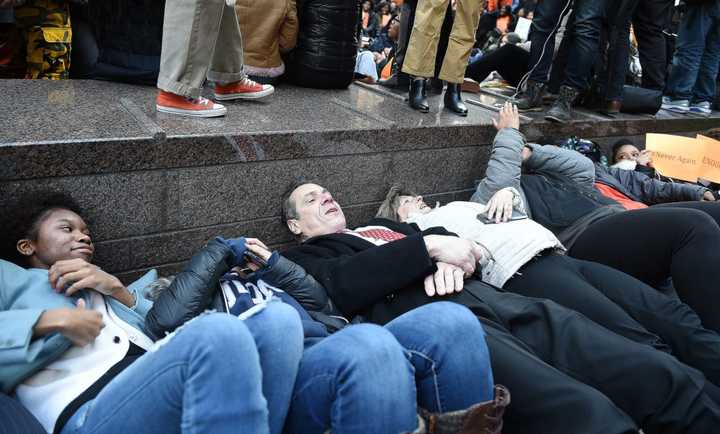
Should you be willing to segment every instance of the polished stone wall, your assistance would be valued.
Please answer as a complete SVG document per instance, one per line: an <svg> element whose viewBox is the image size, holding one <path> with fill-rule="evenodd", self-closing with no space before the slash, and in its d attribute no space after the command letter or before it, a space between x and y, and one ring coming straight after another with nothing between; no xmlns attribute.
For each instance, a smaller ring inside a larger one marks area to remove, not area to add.
<svg viewBox="0 0 720 434"><path fill-rule="evenodd" d="M18 103L0 113L0 210L13 203L17 197L46 189L69 192L85 207L97 246L96 263L128 281L146 269L156 267L164 274L176 272L194 252L213 236L257 236L270 245L282 247L293 241L279 222L280 199L288 184L297 178L316 179L331 190L345 210L352 226L372 217L390 184L400 181L432 200L468 199L475 180L483 175L494 133L491 111L471 105L467 119L443 111L439 97L431 97L432 111L425 116L409 109L399 96L354 85L346 91L317 91L282 87L268 102L232 104L226 118L206 120L180 118L155 114L152 88L88 81L71 81L60 83L0 80L0 92ZM562 127L526 117L521 128L530 138L567 136L596 137L607 143L619 136L639 136L647 132L697 132L718 124L718 120L668 117L658 124L656 117L626 116L615 120L581 112L577 121ZM38 108L48 116L44 119L33 115Z"/></svg>

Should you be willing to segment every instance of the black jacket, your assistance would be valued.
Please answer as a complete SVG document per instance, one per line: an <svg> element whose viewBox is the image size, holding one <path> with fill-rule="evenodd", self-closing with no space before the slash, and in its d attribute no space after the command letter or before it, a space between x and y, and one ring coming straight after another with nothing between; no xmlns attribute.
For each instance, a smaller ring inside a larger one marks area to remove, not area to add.
<svg viewBox="0 0 720 434"><path fill-rule="evenodd" d="M440 297L428 297L424 290L423 279L437 270L425 247L423 236L431 234L454 235L442 228L433 228L420 232L416 226L378 218L370 221L369 225L383 226L406 235L403 239L378 246L353 235L341 233L314 237L284 252L283 255L300 265L322 284L342 315L351 318L361 315L368 321L383 324L414 308L430 302L442 300L455 300L458 296Z"/></svg>
<svg viewBox="0 0 720 434"><path fill-rule="evenodd" d="M288 69L287 76L296 85L317 88L346 88L353 81L358 42L357 36L359 32L360 14L359 2L355 0L302 0L297 3L299 19L299 30L297 46L290 54L287 60Z"/></svg>
<svg viewBox="0 0 720 434"><path fill-rule="evenodd" d="M221 278L232 269L233 252L224 244L212 239L205 247L195 254L186 268L177 275L169 287L161 293L146 317L146 329L156 339L160 338L206 310L213 309L223 312L227 311L219 287ZM309 275L299 266L284 258L280 257L277 262L261 270L263 280L281 289L308 308L318 310L321 319L325 319L322 313L333 310L326 293L313 277ZM316 335L322 335L327 333L318 333L318 324L310 324L316 316L310 315L296 303L288 303L298 310L307 336L309 331ZM327 318L332 328L338 328L347 322L331 318Z"/></svg>

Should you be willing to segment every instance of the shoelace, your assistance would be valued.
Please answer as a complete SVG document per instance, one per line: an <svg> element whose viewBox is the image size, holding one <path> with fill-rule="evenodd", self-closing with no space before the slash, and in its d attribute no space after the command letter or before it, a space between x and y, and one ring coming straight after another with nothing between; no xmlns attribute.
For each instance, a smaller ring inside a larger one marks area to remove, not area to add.
<svg viewBox="0 0 720 434"><path fill-rule="evenodd" d="M248 77L246 76L241 80L241 84L251 87L260 85L258 83L252 80Z"/></svg>
<svg viewBox="0 0 720 434"><path fill-rule="evenodd" d="M186 97L186 101L187 101L193 104L202 105L209 105L210 101L208 99L201 97L196 98Z"/></svg>

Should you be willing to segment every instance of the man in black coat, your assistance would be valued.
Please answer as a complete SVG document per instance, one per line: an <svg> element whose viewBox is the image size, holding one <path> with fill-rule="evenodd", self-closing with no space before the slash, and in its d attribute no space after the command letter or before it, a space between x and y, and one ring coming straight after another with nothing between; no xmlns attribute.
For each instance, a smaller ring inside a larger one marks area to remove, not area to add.
<svg viewBox="0 0 720 434"><path fill-rule="evenodd" d="M326 189L316 184L304 183L290 189L283 202L283 218L291 232L299 238L302 244L287 251L283 255L302 266L324 286L341 315L351 318L362 315L368 321L382 324L415 307L437 300L451 300L468 306L485 326L493 371L497 381L508 386L513 393L513 402L505 416L506 430L513 433L574 433L593 434L634 433L641 427L645 433L708 433L720 424L720 407L706 394L713 388L699 372L682 364L669 355L618 336L581 315L549 301L505 293L472 278L462 281L464 277L474 272L479 253L473 242L457 238L440 227L421 232L411 225L378 219L361 228L348 231L342 209Z"/></svg>

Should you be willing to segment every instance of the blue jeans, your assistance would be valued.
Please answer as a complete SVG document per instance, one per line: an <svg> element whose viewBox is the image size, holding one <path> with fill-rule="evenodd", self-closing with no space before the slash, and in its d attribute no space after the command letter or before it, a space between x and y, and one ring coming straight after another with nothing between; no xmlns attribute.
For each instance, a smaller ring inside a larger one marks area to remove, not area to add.
<svg viewBox="0 0 720 434"><path fill-rule="evenodd" d="M285 432L289 434L322 433L329 429L335 434L399 433L417 428L417 404L431 411L442 412L464 409L476 403L492 399L493 381L484 333L478 320L466 307L448 302L436 302L415 309L397 318L383 327L367 324L349 326L325 339L310 341L301 361Z"/></svg>
<svg viewBox="0 0 720 434"><path fill-rule="evenodd" d="M155 351L146 353L111 381L96 398L82 406L64 427L62 434L81 434L119 432L140 434L173 433L239 433L279 434L285 421L294 380L302 353L302 327L297 312L289 306L279 303L269 303L264 310L243 321L226 314L214 314L204 315L186 324Z"/></svg>
<svg viewBox="0 0 720 434"><path fill-rule="evenodd" d="M688 5L687 10L681 22L673 65L667 84L666 94L676 99L686 99L695 102L712 102L715 97L715 89L720 61L720 4L714 1L696 5Z"/></svg>
<svg viewBox="0 0 720 434"><path fill-rule="evenodd" d="M604 17L607 0L575 0L573 8L575 16L573 25L568 20L568 29L572 34L573 40L568 57L570 60L565 71L565 78L563 84L581 90L588 88L588 79L597 58L601 24ZM540 0L536 7L530 33L531 47L531 54L529 62L529 69L535 66L530 75L529 79L539 83L546 83L554 54L555 26L562 19L561 14L570 0ZM565 37L571 36L566 33Z"/></svg>

